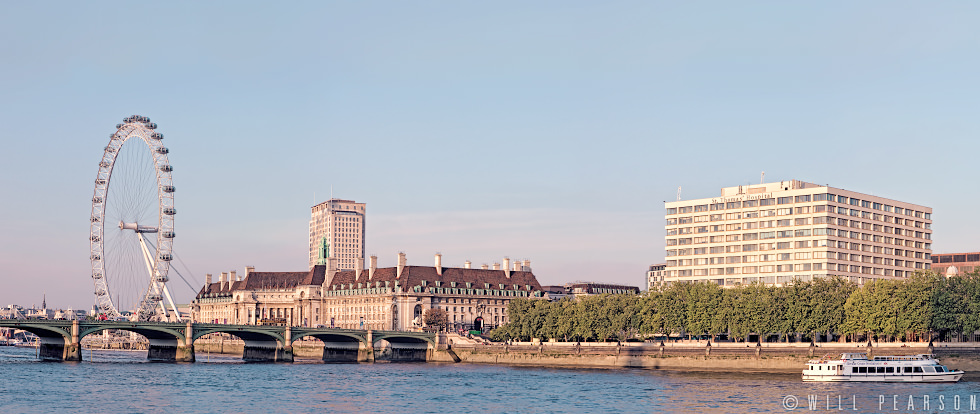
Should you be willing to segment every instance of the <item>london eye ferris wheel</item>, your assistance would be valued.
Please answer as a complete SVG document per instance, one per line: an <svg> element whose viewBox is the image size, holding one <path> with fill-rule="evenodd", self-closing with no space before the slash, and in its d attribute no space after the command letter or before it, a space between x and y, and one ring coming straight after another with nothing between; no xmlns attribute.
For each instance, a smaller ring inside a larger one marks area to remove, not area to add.
<svg viewBox="0 0 980 414"><path fill-rule="evenodd" d="M172 244L175 236L174 227L174 187L171 175L173 169L168 160L169 149L163 145L163 134L155 131L157 125L144 116L134 115L124 119L110 138L100 163L92 201L90 238L92 275L98 312L110 318L120 317L125 312L132 312L133 319L144 321L155 320L181 320L166 284L172 258Z"/></svg>

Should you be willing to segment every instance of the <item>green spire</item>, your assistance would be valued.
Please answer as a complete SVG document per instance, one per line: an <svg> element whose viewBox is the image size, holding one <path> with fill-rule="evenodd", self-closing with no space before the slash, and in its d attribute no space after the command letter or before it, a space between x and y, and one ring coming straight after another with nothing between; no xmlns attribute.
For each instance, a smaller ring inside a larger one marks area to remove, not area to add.
<svg viewBox="0 0 980 414"><path fill-rule="evenodd" d="M329 250L329 244L326 237L322 237L319 252L319 256L317 261L317 265L327 265L327 259L330 255Z"/></svg>

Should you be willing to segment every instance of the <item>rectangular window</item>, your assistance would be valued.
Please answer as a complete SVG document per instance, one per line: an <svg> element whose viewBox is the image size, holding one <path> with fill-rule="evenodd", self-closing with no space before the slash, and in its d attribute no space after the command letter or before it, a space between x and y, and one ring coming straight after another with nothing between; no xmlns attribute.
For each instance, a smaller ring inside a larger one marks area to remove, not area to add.
<svg viewBox="0 0 980 414"><path fill-rule="evenodd" d="M715 203L710 205L710 209L711 211L722 210L724 209L724 203Z"/></svg>
<svg viewBox="0 0 980 414"><path fill-rule="evenodd" d="M806 202L810 202L811 200L811 196L809 195L803 195L799 196L796 196L795 198L795 202L797 203Z"/></svg>
<svg viewBox="0 0 980 414"><path fill-rule="evenodd" d="M736 209L741 208L741 202L739 201L735 201L737 202L727 202L726 204L726 208L729 209Z"/></svg>
<svg viewBox="0 0 980 414"><path fill-rule="evenodd" d="M833 201L832 198L833 196L830 194L816 194L812 197L814 201Z"/></svg>
<svg viewBox="0 0 980 414"><path fill-rule="evenodd" d="M708 205L706 204L704 205L695 205L694 207L694 211L697 212L703 212L708 211Z"/></svg>
<svg viewBox="0 0 980 414"><path fill-rule="evenodd" d="M756 244L745 244L742 246L743 252L756 251L758 250L758 245Z"/></svg>
<svg viewBox="0 0 980 414"><path fill-rule="evenodd" d="M777 209L777 215L789 215L793 214L793 209L791 208L779 208L781 209Z"/></svg>
<svg viewBox="0 0 980 414"><path fill-rule="evenodd" d="M712 243L716 243L723 242L724 240L724 236L711 236L710 238L710 242Z"/></svg>
<svg viewBox="0 0 980 414"><path fill-rule="evenodd" d="M756 200L748 200L742 202L743 208L756 207L758 206L758 201Z"/></svg>
<svg viewBox="0 0 980 414"><path fill-rule="evenodd" d="M742 239L745 241L758 240L758 233L744 233Z"/></svg>
<svg viewBox="0 0 980 414"><path fill-rule="evenodd" d="M767 239L772 239L776 237L776 236L775 232L769 231L771 232L763 232L759 233L759 238L764 240Z"/></svg>
<svg viewBox="0 0 980 414"><path fill-rule="evenodd" d="M787 204L792 203L792 197L780 197L778 198L777 199L777 204L783 205L781 204Z"/></svg>
<svg viewBox="0 0 980 414"><path fill-rule="evenodd" d="M799 229L794 231L794 237L807 237L811 236L811 230L809 229Z"/></svg>

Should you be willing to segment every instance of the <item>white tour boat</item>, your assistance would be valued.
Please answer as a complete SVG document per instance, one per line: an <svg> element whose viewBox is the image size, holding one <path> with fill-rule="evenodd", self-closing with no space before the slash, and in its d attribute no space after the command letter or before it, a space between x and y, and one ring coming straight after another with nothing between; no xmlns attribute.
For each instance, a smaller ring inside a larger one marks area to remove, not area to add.
<svg viewBox="0 0 980 414"><path fill-rule="evenodd" d="M802 379L806 382L820 381L837 382L958 382L965 372L958 370L952 370L940 364L932 355L926 354L903 356L875 356L869 360L866 353L845 353L840 355L840 359L830 359L829 355L822 358L808 361L806 370L802 371Z"/></svg>

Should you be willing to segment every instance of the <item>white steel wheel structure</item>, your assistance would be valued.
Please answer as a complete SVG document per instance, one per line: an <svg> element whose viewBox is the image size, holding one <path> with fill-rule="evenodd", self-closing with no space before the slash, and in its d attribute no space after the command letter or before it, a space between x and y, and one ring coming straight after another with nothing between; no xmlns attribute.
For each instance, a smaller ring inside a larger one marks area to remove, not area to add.
<svg viewBox="0 0 980 414"><path fill-rule="evenodd" d="M118 130L111 135L100 163L92 201L90 238L92 273L95 289L96 305L100 314L112 319L123 316L122 312L133 312L131 319L142 321L180 321L179 313L166 286L172 253L174 230L174 191L171 174L173 169L168 160L169 149L162 145L163 135L154 131L157 126L144 116L132 115L116 126ZM171 309L165 307L165 298Z"/></svg>

